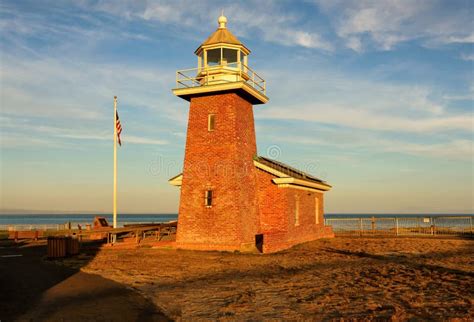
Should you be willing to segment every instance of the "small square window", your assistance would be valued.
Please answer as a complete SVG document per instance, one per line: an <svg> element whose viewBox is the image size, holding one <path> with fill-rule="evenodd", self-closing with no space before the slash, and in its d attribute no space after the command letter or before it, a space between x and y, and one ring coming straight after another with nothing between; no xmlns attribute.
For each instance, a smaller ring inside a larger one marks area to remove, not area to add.
<svg viewBox="0 0 474 322"><path fill-rule="evenodd" d="M208 129L209 133L210 131L214 131L215 127L215 114L209 114L208 117Z"/></svg>
<svg viewBox="0 0 474 322"><path fill-rule="evenodd" d="M205 193L205 206L208 207L212 207L212 205L213 191L211 190L207 190Z"/></svg>

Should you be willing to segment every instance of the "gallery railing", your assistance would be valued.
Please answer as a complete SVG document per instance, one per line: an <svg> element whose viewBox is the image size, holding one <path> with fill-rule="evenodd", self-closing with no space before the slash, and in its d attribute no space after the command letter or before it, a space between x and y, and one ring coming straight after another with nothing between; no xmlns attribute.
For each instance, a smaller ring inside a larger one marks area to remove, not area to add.
<svg viewBox="0 0 474 322"><path fill-rule="evenodd" d="M190 88L202 86L214 85L218 83L229 83L243 81L262 94L266 95L266 84L265 80L249 67L241 63L235 62L237 63L230 63L224 64L190 69L180 70L176 72L176 88Z"/></svg>
<svg viewBox="0 0 474 322"><path fill-rule="evenodd" d="M384 235L404 236L408 235L413 236L459 235L464 235L473 236L473 216L415 216L411 217L407 216L399 217L377 217L367 217L351 218L347 217L329 218L325 218L325 224L332 226L334 233L338 236L348 235L353 236Z"/></svg>

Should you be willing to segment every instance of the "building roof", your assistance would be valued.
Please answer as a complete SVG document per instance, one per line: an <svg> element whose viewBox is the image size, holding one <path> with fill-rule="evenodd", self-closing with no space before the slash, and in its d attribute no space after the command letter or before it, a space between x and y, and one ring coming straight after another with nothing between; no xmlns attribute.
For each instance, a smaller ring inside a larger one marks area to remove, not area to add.
<svg viewBox="0 0 474 322"><path fill-rule="evenodd" d="M326 184L324 181L309 174L294 168L282 162L271 159L265 157L257 156L254 160L265 165L275 170L283 173L292 178Z"/></svg>
<svg viewBox="0 0 474 322"><path fill-rule="evenodd" d="M221 43L225 43L239 45L244 45L226 28L218 28L215 32L208 37L201 45L202 46Z"/></svg>
<svg viewBox="0 0 474 322"><path fill-rule="evenodd" d="M302 171L296 169L288 165L278 161L264 157L256 156L254 159L254 165L259 169L270 173L276 177L272 181L280 187L287 187L302 188L313 191L328 191L333 187L322 180ZM168 180L171 185L178 186L182 186L182 173L181 173Z"/></svg>
<svg viewBox="0 0 474 322"><path fill-rule="evenodd" d="M218 20L219 26L217 30L213 33L196 49L195 53L198 54L200 50L203 46L206 46L220 44L227 44L241 46L245 48L249 52L245 53L247 54L251 51L247 47L232 34L226 27L227 19L225 16L220 16Z"/></svg>

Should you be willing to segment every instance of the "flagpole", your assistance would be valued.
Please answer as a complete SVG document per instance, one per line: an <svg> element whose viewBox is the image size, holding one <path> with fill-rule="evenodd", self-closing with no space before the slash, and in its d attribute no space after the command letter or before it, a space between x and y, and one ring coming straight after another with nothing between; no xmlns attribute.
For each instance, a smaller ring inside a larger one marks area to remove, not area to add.
<svg viewBox="0 0 474 322"><path fill-rule="evenodd" d="M113 228L117 228L117 96L114 96L114 176L113 197Z"/></svg>

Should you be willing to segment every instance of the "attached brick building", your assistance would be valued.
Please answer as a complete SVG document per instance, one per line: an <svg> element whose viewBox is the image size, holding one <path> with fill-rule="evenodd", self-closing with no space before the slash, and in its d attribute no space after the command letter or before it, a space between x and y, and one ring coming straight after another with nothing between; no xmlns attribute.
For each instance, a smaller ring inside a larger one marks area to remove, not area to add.
<svg viewBox="0 0 474 322"><path fill-rule="evenodd" d="M269 100L265 94L265 81L247 66L247 58L250 52L226 27L227 19L222 15L218 21L220 26L195 52L198 57L198 68L177 72L177 88L173 90L174 94L190 102L189 116L183 173L169 180L172 185L181 187L176 243L179 248L206 250L251 251L272 252L288 248L296 244L324 237L333 237L332 229L324 226L323 213L323 194L332 187L319 179L282 163L257 155L253 111L253 105L264 104Z"/></svg>

